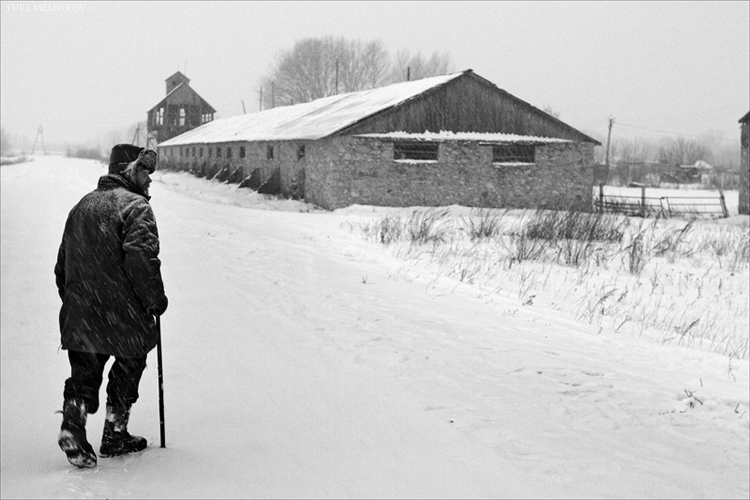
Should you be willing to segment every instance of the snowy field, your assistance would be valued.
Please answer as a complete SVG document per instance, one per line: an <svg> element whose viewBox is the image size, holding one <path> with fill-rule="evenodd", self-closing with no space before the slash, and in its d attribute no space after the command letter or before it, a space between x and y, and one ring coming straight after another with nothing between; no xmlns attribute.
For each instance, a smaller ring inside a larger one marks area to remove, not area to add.
<svg viewBox="0 0 750 500"><path fill-rule="evenodd" d="M94 161L37 155L33 162L1 167L1 336L0 495L4 498L449 498L749 498L749 363L700 344L684 345L628 330L613 319L584 317L574 300L552 292L556 274L544 288L535 267L516 266L495 276L513 283L505 288L456 277L432 261L366 239L356 228L387 215L406 214L411 210L358 206L327 213L297 201L281 201L178 173L156 172L150 193L161 236L164 281L171 305L162 320L163 335L167 449L159 449L156 353L151 354L129 430L148 438L150 447L138 455L100 460L97 469L81 470L71 467L57 445L63 384L69 370L65 351L59 350L58 299L52 271L67 212L106 170ZM748 284L746 265L720 279L719 289ZM98 450L104 417L103 410L89 418L89 439ZM746 318L713 316L715 329L742 328ZM582 275L581 290L615 268ZM644 285L622 285L648 302ZM740 294L733 311L747 311L747 292ZM736 217L704 224L747 223Z"/></svg>

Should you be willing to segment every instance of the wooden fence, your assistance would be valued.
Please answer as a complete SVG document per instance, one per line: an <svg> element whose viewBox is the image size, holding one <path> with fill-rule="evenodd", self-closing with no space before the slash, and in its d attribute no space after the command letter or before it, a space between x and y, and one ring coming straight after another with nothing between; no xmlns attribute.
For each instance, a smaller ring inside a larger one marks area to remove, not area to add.
<svg viewBox="0 0 750 500"><path fill-rule="evenodd" d="M724 193L721 189L718 196L698 196L694 195L688 196L647 196L647 188L642 185L640 196L629 196L617 194L604 194L603 185L600 185L598 198L595 203L597 211L601 213L619 213L632 216L646 217L650 216L659 217L671 217L683 215L692 216L723 217L729 217Z"/></svg>

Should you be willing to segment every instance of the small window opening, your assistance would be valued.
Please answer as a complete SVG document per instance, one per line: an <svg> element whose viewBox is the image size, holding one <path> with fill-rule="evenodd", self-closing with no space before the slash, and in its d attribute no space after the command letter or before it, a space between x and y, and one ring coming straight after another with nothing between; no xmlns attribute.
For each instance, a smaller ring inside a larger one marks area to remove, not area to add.
<svg viewBox="0 0 750 500"><path fill-rule="evenodd" d="M270 160L274 159L274 146L270 145L268 145L266 149L266 157L269 161Z"/></svg>
<svg viewBox="0 0 750 500"><path fill-rule="evenodd" d="M306 152L306 148L304 144L302 144L297 146L297 153L296 153L298 161L303 160L305 157Z"/></svg>
<svg viewBox="0 0 750 500"><path fill-rule="evenodd" d="M492 145L492 159L493 163L534 163L535 159L535 145L511 144L506 144L502 145Z"/></svg>
<svg viewBox="0 0 750 500"><path fill-rule="evenodd" d="M185 124L186 114L185 109L181 107L179 111L179 126L184 126Z"/></svg>
<svg viewBox="0 0 750 500"><path fill-rule="evenodd" d="M203 158L203 147L200 147L199 150L199 157Z"/></svg>
<svg viewBox="0 0 750 500"><path fill-rule="evenodd" d="M217 147L216 150L216 158L221 158L221 151L220 147Z"/></svg>
<svg viewBox="0 0 750 500"><path fill-rule="evenodd" d="M226 158L229 159L232 157L232 151L230 147L227 147L226 150Z"/></svg>
<svg viewBox="0 0 750 500"><path fill-rule="evenodd" d="M243 146L241 146L239 150L239 157L241 158L245 158L246 153L245 151L245 147Z"/></svg>
<svg viewBox="0 0 750 500"><path fill-rule="evenodd" d="M438 156L438 143L422 142L394 142L394 159L399 160L437 160Z"/></svg>
<svg viewBox="0 0 750 500"><path fill-rule="evenodd" d="M207 150L207 154L208 158L210 158L212 157L213 149L210 147L208 147Z"/></svg>

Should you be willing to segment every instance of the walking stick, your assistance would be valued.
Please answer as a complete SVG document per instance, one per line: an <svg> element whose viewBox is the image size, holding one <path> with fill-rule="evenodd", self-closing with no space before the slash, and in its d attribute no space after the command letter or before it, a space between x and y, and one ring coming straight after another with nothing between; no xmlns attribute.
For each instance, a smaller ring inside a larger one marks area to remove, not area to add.
<svg viewBox="0 0 750 500"><path fill-rule="evenodd" d="M161 334L160 317L156 315L157 341L158 378L159 398L160 435L160 448L166 448L165 441L164 405L163 388L163 379L162 356Z"/></svg>

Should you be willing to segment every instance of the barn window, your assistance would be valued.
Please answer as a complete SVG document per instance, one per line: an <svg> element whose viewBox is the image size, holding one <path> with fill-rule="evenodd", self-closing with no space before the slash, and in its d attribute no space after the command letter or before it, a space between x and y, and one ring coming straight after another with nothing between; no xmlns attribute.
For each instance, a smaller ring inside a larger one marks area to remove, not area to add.
<svg viewBox="0 0 750 500"><path fill-rule="evenodd" d="M303 160L305 157L305 153L306 153L304 144L302 144L297 146L297 160Z"/></svg>
<svg viewBox="0 0 750 500"><path fill-rule="evenodd" d="M232 152L231 147L227 147L226 150L226 158L228 158L228 159L232 157Z"/></svg>
<svg viewBox="0 0 750 500"><path fill-rule="evenodd" d="M500 144L492 146L492 159L493 163L534 163L535 159L535 145L515 144Z"/></svg>
<svg viewBox="0 0 750 500"><path fill-rule="evenodd" d="M211 158L212 156L213 151L211 147L207 147L207 154L208 158Z"/></svg>
<svg viewBox="0 0 750 500"><path fill-rule="evenodd" d="M221 156L221 151L220 147L217 147L216 150L216 158L220 158Z"/></svg>
<svg viewBox="0 0 750 500"><path fill-rule="evenodd" d="M270 160L274 159L274 146L270 145L267 145L266 152L266 157L269 161Z"/></svg>
<svg viewBox="0 0 750 500"><path fill-rule="evenodd" d="M184 126L185 124L186 113L184 108L182 107L180 107L179 114L179 126Z"/></svg>
<svg viewBox="0 0 750 500"><path fill-rule="evenodd" d="M203 147L200 147L199 150L199 157L203 158Z"/></svg>
<svg viewBox="0 0 750 500"><path fill-rule="evenodd" d="M394 142L394 160L429 160L436 161L438 157L438 143L422 142L423 141L415 142Z"/></svg>
<svg viewBox="0 0 750 500"><path fill-rule="evenodd" d="M246 155L245 148L243 145L239 150L239 157L241 158L245 158Z"/></svg>

